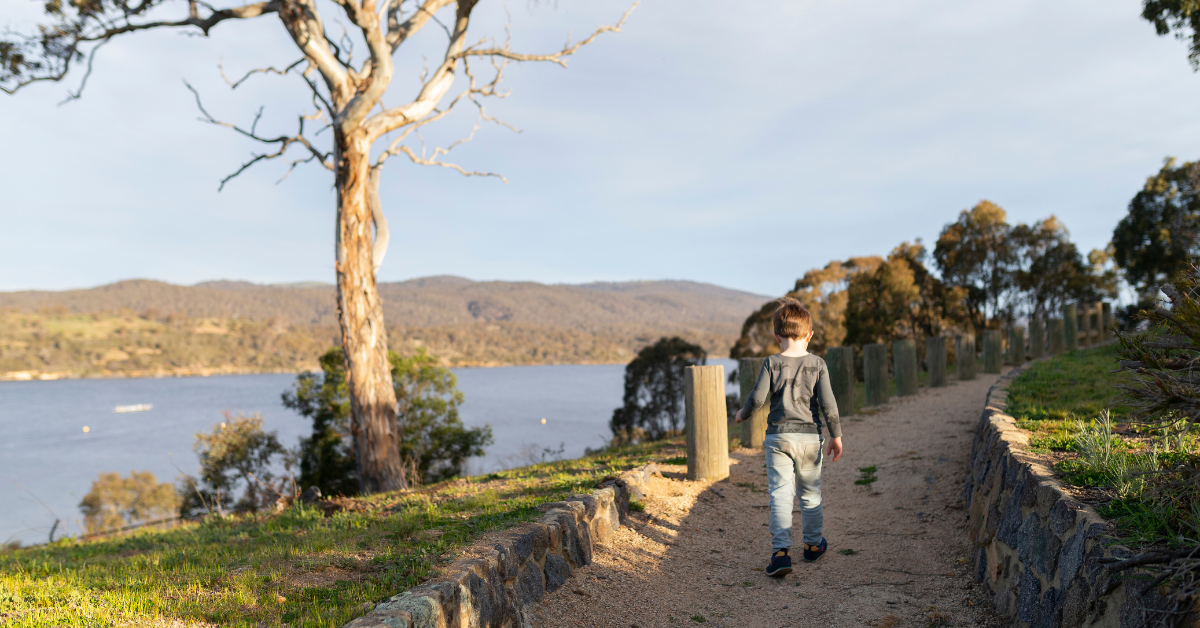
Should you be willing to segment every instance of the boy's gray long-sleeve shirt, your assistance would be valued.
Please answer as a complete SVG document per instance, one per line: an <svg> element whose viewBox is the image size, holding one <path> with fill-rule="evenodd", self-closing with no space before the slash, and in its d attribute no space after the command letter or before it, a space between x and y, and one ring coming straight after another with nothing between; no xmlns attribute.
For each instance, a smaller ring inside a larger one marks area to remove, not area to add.
<svg viewBox="0 0 1200 628"><path fill-rule="evenodd" d="M824 360L812 354L796 357L775 354L765 360L753 389L743 405L742 416L748 418L757 409L770 401L767 434L794 433L808 433L819 434L822 423L828 429L830 437L841 437L840 419L835 399L831 388L828 369Z"/></svg>

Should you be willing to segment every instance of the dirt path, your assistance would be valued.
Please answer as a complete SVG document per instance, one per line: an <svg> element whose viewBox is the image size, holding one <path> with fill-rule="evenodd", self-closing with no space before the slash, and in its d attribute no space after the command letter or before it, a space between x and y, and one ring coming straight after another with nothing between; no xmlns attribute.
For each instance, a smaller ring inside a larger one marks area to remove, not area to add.
<svg viewBox="0 0 1200 628"><path fill-rule="evenodd" d="M828 553L815 564L798 561L794 573L778 581L763 574L771 548L767 524L766 474L761 451L739 450L731 454L731 479L716 484L683 480L684 466L664 466L664 477L653 480L644 513L635 514L632 527L621 528L614 543L597 551L594 564L579 570L566 586L536 606L534 628L581 626L650 628L704 624L721 627L868 626L879 628L1000 625L968 572L962 484L975 426L995 375L981 375L978 379L922 391L917 397L897 399L874 414L844 418L845 456L835 464L826 463L822 479ZM861 468L874 465L878 480L869 486L856 485ZM796 505L794 540L799 544L801 519Z"/></svg>

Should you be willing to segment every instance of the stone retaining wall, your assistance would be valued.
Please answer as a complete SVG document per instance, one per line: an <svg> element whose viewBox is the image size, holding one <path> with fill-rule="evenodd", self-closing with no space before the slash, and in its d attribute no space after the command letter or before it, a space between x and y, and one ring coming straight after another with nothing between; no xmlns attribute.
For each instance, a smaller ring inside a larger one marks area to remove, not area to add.
<svg viewBox="0 0 1200 628"><path fill-rule="evenodd" d="M970 513L969 534L976 548L973 558L976 579L992 594L997 612L1013 620L1013 625L1031 628L1119 627L1126 628L1153 625L1153 611L1165 601L1153 590L1142 596L1139 592L1147 580L1110 577L1103 559L1131 557L1130 549L1114 543L1111 526L1094 509L1067 494L1051 469L1028 452L1028 436L1016 427L1016 419L1006 414L1007 386L1024 368L1012 370L991 388L977 429L963 495Z"/></svg>
<svg viewBox="0 0 1200 628"><path fill-rule="evenodd" d="M391 598L365 615L350 622L345 628L514 628L530 626L529 608L536 602L564 585L573 570L591 563L594 546L606 544L628 515L630 499L643 499L650 477L658 471L656 465L650 464L620 475L619 479L608 481L590 495L577 495L565 501L543 504L538 508L545 513L536 522L525 524L477 543L465 553L479 557L456 560L440 576Z"/></svg>

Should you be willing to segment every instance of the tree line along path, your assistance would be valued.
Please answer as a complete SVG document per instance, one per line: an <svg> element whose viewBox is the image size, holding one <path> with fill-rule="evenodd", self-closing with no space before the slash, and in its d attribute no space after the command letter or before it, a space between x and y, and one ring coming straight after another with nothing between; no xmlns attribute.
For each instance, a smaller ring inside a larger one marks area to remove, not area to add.
<svg viewBox="0 0 1200 628"><path fill-rule="evenodd" d="M889 404L843 418L845 454L837 463L824 462L822 485L828 553L815 563L802 562L797 544L794 573L778 580L763 575L772 548L767 527L768 499L763 451L740 448L730 453L730 479L718 482L686 481L684 465L660 465L663 477L652 480L642 513L632 513L630 525L620 529L611 544L597 549L593 564L576 571L574 578L535 607L534 628L570 625L627 628L650 628L695 625L762 628L814 626L897 628L913 626L1001 626L985 593L970 574L966 511L961 493L974 435L989 389L1000 376L982 373L976 380L953 381L945 388L923 388L916 396L893 399ZM795 504L793 537L799 543L802 522Z"/></svg>

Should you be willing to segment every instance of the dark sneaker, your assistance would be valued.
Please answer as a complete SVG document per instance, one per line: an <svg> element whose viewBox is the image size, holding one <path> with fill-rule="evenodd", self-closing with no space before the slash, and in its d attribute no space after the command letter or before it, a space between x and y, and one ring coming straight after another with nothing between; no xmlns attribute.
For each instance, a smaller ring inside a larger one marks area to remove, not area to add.
<svg viewBox="0 0 1200 628"><path fill-rule="evenodd" d="M772 577L783 577L792 572L792 564L788 549L779 549L772 556L768 566L765 570L766 575Z"/></svg>
<svg viewBox="0 0 1200 628"><path fill-rule="evenodd" d="M827 551L827 542L823 537L818 545L813 545L804 543L803 557L806 562L813 562L820 558Z"/></svg>

